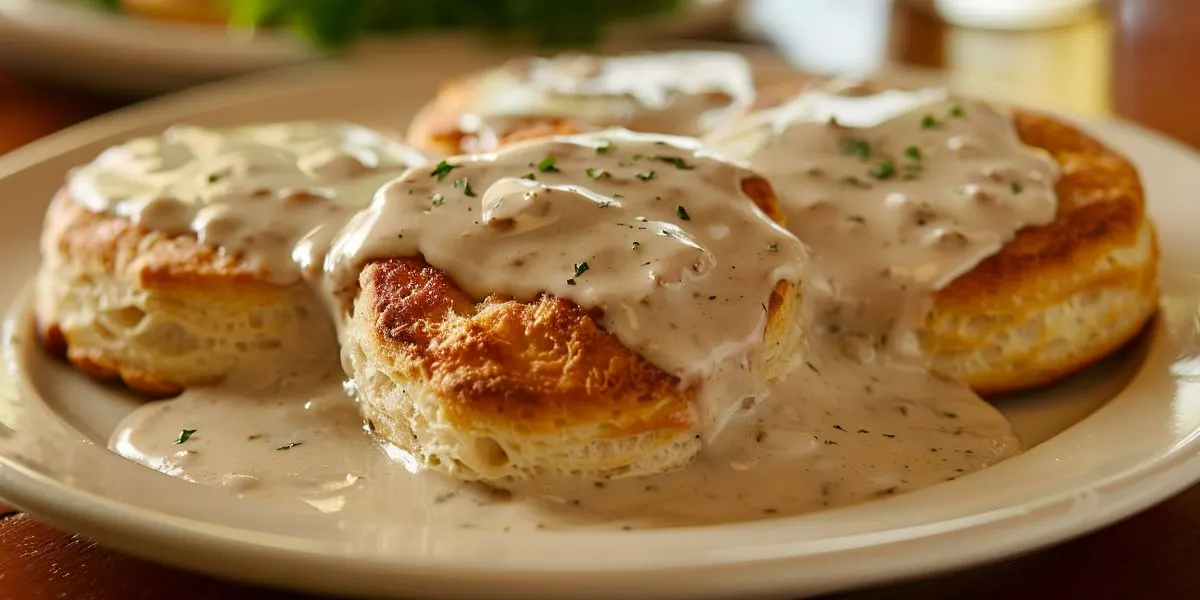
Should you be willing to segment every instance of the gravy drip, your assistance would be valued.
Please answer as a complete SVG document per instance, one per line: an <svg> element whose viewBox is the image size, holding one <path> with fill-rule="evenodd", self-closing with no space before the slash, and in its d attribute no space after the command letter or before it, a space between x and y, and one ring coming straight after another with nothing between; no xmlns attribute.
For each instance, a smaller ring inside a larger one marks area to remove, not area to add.
<svg viewBox="0 0 1200 600"><path fill-rule="evenodd" d="M791 231L813 250L805 283L814 313L808 321L843 334L839 343L856 346L854 353L875 352L878 346L911 359L920 355L916 334L932 305L932 294L995 253L1023 227L1047 224L1056 216L1058 167L1046 153L1023 145L1008 115L981 101L958 98L938 89L911 91L892 90L866 95L841 95L819 90L804 92L782 107L758 113L714 136L708 142L764 172L776 186Z"/></svg>
<svg viewBox="0 0 1200 600"><path fill-rule="evenodd" d="M406 453L373 440L343 385L333 344L317 348L294 345L291 356L246 364L238 374L219 386L189 389L179 398L145 404L130 414L112 434L108 446L125 457L175 477L224 489L249 501L268 503L274 509L326 514L351 520L416 522L438 527L522 531L537 529L610 529L666 527L760 519L843 506L937 484L989 466L1015 453L1019 447L1002 415L958 385L876 366L862 368L837 359L801 367L754 413L741 413L722 436L684 470L651 477L597 481L546 478L523 482L505 491L420 469ZM183 430L192 431L185 443L177 443Z"/></svg>
<svg viewBox="0 0 1200 600"><path fill-rule="evenodd" d="M755 173L708 155L694 140L610 130L596 133L513 145L496 154L452 158L433 168L415 169L387 185L367 209L351 220L329 256L330 279L341 293L353 295L361 268L370 259L420 255L478 300L494 293L527 301L545 292L600 312L600 323L627 347L690 387L711 378L699 393L719 388L703 406L719 406L762 394L750 353L761 345L766 319L766 303L779 281L796 281L806 253L799 241L764 215L741 188Z"/></svg>
<svg viewBox="0 0 1200 600"><path fill-rule="evenodd" d="M158 137L138 138L107 150L90 163L73 171L67 183L72 199L92 211L122 215L149 229L175 234L194 233L199 241L242 256L272 283L291 284L307 274L317 274L334 235L349 216L366 205L377 188L409 167L426 163L422 154L362 126L335 122L294 122L218 129L190 126L173 126Z"/></svg>
<svg viewBox="0 0 1200 600"><path fill-rule="evenodd" d="M742 56L732 53L707 51L624 55L608 57L575 54L517 60L482 74L473 97L478 99L459 120L459 129L478 138L480 148L492 148L519 123L538 118L564 118L579 121L595 127L624 127L632 130L691 136L698 135L748 107L754 100L755 88L750 68Z"/></svg>

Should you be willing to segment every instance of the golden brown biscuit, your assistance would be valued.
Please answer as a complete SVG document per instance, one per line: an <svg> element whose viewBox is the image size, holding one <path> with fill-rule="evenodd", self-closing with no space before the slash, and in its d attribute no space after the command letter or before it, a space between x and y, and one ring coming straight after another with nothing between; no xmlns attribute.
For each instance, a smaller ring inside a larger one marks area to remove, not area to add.
<svg viewBox="0 0 1200 600"><path fill-rule="evenodd" d="M152 395L171 395L186 387L216 382L229 372L244 355L281 346L288 332L302 323L325 318L303 285L275 286L239 258L224 255L211 246L199 244L193 236L171 236L138 227L125 218L89 212L62 191L50 204L42 236L43 264L37 279L36 321L41 336L51 350L64 354L72 364L90 375L103 380L121 380L131 388Z"/></svg>
<svg viewBox="0 0 1200 600"><path fill-rule="evenodd" d="M1059 206L1054 221L1044 226L1023 228L1007 246L933 295L934 304L920 333L921 346L938 371L963 379L981 394L997 394L1024 390L1054 382L1091 364L1133 339L1155 313L1158 305L1157 265L1158 249L1153 224L1146 218L1143 193L1137 170L1128 160L1080 130L1050 116L1023 109L1012 110L1016 132L1026 145L1047 151L1060 168L1061 177L1055 188ZM847 95L875 93L885 88L875 83L830 79L780 83L759 91L755 111L779 106L804 89L836 90Z"/></svg>
<svg viewBox="0 0 1200 600"><path fill-rule="evenodd" d="M377 435L414 456L420 464L463 478L501 481L548 473L608 477L634 476L672 470L689 463L699 451L697 390L635 352L601 325L602 314L549 294L523 300L495 296L471 297L445 272L429 265L421 256L369 261L357 276L358 290L343 339L366 415ZM781 280L761 303L748 297L745 310L767 309L764 336L750 363L760 366L756 377L775 381L796 364L801 336L798 324L799 286ZM783 219L769 182L744 170L741 182L742 194L770 218ZM558 166L565 174L578 165L564 164L560 155ZM396 202L413 196L397 193ZM476 195L487 193L476 182Z"/></svg>
<svg viewBox="0 0 1200 600"><path fill-rule="evenodd" d="M177 126L156 137L141 138L110 148L91 163L75 170L48 208L41 239L42 261L36 283L36 321L45 344L82 370L100 379L124 381L130 388L153 395L172 395L187 387L218 382L244 361L302 339L315 346L335 348L334 329L323 305L292 260L293 246L310 237L316 250L356 208L367 205L378 186L424 158L410 148L363 127L338 122L298 122L223 129Z"/></svg>
<svg viewBox="0 0 1200 600"><path fill-rule="evenodd" d="M1025 228L1003 249L937 293L922 336L923 346L940 370L963 378L983 394L1016 391L1050 383L1093 363L1132 339L1156 312L1158 304L1157 266L1158 250L1154 227L1145 214L1143 191L1136 169L1128 160L1077 129L1048 116L1016 109L1013 118L1022 141L1049 152L1062 170L1056 187L1059 203L1056 219L1047 226Z"/></svg>

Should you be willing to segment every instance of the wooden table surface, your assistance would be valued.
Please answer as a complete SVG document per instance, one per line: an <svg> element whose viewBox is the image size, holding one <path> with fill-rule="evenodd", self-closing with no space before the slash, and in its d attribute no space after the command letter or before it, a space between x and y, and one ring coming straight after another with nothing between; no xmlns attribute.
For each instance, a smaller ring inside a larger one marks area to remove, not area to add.
<svg viewBox="0 0 1200 600"><path fill-rule="evenodd" d="M867 67L888 61L947 68L953 80L1021 95L1084 113L1112 113L1140 122L1200 148L1200 2L1192 0L1128 0L1111 2L1107 10L1075 24L1046 31L1005 33L949 28L917 7L879 8L883 0L843 0L842 7L856 4L862 33L841 36L842 47L861 42L863 48L836 52L839 67L855 60ZM1132 598L1200 598L1200 489L1199 485L1142 514L1094 534L1023 557L959 573L843 595L853 599L914 598L999 598L1036 593L1047 597ZM170 569L112 552L94 542L55 530L14 510L0 510L0 600L170 598L174 600L288 598L296 596L244 587ZM122 102L40 83L24 76L0 71L0 154L33 139L118 106ZM819 11L835 3L808 2L789 16L812 26L813 21L832 17ZM829 54L801 46L788 52L806 67L821 69ZM886 34L887 44L871 39ZM844 9L835 18L846 24Z"/></svg>

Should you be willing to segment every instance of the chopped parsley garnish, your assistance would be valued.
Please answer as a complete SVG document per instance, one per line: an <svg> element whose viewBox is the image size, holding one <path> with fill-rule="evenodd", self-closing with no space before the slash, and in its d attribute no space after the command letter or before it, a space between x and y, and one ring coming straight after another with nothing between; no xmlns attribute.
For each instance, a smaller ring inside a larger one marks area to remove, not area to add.
<svg viewBox="0 0 1200 600"><path fill-rule="evenodd" d="M869 175L874 178L881 180L888 179L895 175L895 166L891 159L884 159L878 163L870 170Z"/></svg>
<svg viewBox="0 0 1200 600"><path fill-rule="evenodd" d="M631 245L632 250L636 251L640 249L641 244L637 241L633 241Z"/></svg>
<svg viewBox="0 0 1200 600"><path fill-rule="evenodd" d="M773 252L778 252L778 243L771 243L768 247L769 251L775 253Z"/></svg>
<svg viewBox="0 0 1200 600"><path fill-rule="evenodd" d="M918 218L916 221L916 225L922 227L926 225L926 220L923 218Z"/></svg>
<svg viewBox="0 0 1200 600"><path fill-rule="evenodd" d="M576 285L576 278L580 277L590 269L589 264L585 261L574 265L574 277L567 280L567 285Z"/></svg>
<svg viewBox="0 0 1200 600"><path fill-rule="evenodd" d="M537 180L536 175L532 172L522 175L521 179L535 181Z"/></svg>
<svg viewBox="0 0 1200 600"><path fill-rule="evenodd" d="M303 442L299 441L294 441L275 448L275 450L280 451L285 451L303 444Z"/></svg>
<svg viewBox="0 0 1200 600"><path fill-rule="evenodd" d="M643 181L648 181L654 178L656 174L655 171L644 171L646 172L641 172L634 174L637 178Z"/></svg>
<svg viewBox="0 0 1200 600"><path fill-rule="evenodd" d="M609 175L609 173L603 169L587 168L586 173L589 178L596 180L600 179Z"/></svg>
<svg viewBox="0 0 1200 600"><path fill-rule="evenodd" d="M176 445L185 443L195 434L197 430L193 429L181 429L181 430L177 438L174 442Z"/></svg>
<svg viewBox="0 0 1200 600"><path fill-rule="evenodd" d="M443 194L439 193L435 193L432 198L431 202L433 206L442 206L444 203L444 198Z"/></svg>
<svg viewBox="0 0 1200 600"><path fill-rule="evenodd" d="M857 156L859 160L864 162L868 160L871 154L871 150L870 143L866 140L862 138L852 137L848 137L841 140L841 150L842 154L847 155Z"/></svg>
<svg viewBox="0 0 1200 600"><path fill-rule="evenodd" d="M691 218L684 206L680 205L676 205L676 213L679 217L681 219L685 221L690 221Z"/></svg>
<svg viewBox="0 0 1200 600"><path fill-rule="evenodd" d="M1016 195L1023 193L1023 186L1019 183L1014 181L1010 183L1010 188L1013 194Z"/></svg>
<svg viewBox="0 0 1200 600"><path fill-rule="evenodd" d="M443 160L436 165L435 169L431 172L431 176L435 176L439 182L443 181L446 176L454 169L459 167L459 165L452 165Z"/></svg>
<svg viewBox="0 0 1200 600"><path fill-rule="evenodd" d="M922 129L933 129L939 126L940 124L936 118L931 114L926 114L922 117L921 124Z"/></svg>
<svg viewBox="0 0 1200 600"><path fill-rule="evenodd" d="M603 140L600 145L595 150L597 154L606 154L615 148L614 144L609 140Z"/></svg>
<svg viewBox="0 0 1200 600"><path fill-rule="evenodd" d="M641 160L645 159L658 161L674 165L678 170L691 170L695 168L686 162L682 157L663 155L655 155L647 157L640 155L635 155L634 160Z"/></svg>
<svg viewBox="0 0 1200 600"><path fill-rule="evenodd" d="M949 112L949 116L955 118L962 118L965 116L965 112L964 108L960 105L957 104L950 107Z"/></svg>
<svg viewBox="0 0 1200 600"><path fill-rule="evenodd" d="M920 161L922 157L919 147L913 145L906 148L904 152L905 156L915 161Z"/></svg>
<svg viewBox="0 0 1200 600"><path fill-rule="evenodd" d="M470 185L468 178L464 177L455 181L452 185L457 188L463 188L464 195L468 197L475 197L476 195Z"/></svg>
<svg viewBox="0 0 1200 600"><path fill-rule="evenodd" d="M214 183L218 182L221 178L220 174L213 173L207 176L207 183Z"/></svg>
<svg viewBox="0 0 1200 600"><path fill-rule="evenodd" d="M556 157L552 155L548 155L537 164L537 168L539 171L544 173L549 172L559 172L559 170L556 166Z"/></svg>

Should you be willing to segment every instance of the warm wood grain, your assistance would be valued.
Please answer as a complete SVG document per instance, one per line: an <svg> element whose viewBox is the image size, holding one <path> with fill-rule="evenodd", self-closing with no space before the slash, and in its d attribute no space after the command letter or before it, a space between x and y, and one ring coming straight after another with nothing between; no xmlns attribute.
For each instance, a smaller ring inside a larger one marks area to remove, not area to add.
<svg viewBox="0 0 1200 600"><path fill-rule="evenodd" d="M56 598L75 600L133 600L137 599L214 600L297 598L290 594L272 593L230 584L201 576L165 569L154 564L109 551L86 539L57 531L25 515L15 515L0 520L0 600L34 600Z"/></svg>
<svg viewBox="0 0 1200 600"><path fill-rule="evenodd" d="M47 134L103 112L114 107L115 101L108 99L99 99L88 95L34 82L28 78L0 70L0 154L10 151Z"/></svg>
<svg viewBox="0 0 1200 600"><path fill-rule="evenodd" d="M1068 27L1037 32L1005 33L963 30L948 27L924 11L901 4L889 16L888 60L949 69L951 78L1019 97L1036 99L1082 113L1116 112L1200 147L1200 0L1113 0L1109 12ZM838 596L848 600L1041 597L1134 598L1196 598L1200 580L1200 486L1138 516L1094 534L1031 555L959 573ZM298 598L185 573L113 552L95 543L55 530L0 504L0 600L78 599L83 600L126 600L168 598L175 600L234 600ZM37 83L0 70L0 153L118 105L115 101ZM791 2L796 12L778 18L820 19L819 2ZM856 44L852 35L839 43Z"/></svg>

